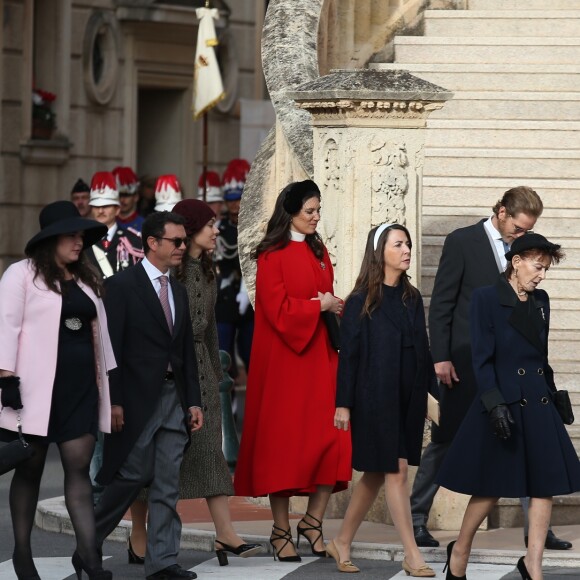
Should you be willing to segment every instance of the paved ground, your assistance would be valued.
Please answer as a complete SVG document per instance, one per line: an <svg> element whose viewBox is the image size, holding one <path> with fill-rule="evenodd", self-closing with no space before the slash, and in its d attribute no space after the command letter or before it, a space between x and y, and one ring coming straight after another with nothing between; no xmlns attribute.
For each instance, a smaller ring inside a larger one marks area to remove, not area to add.
<svg viewBox="0 0 580 580"><path fill-rule="evenodd" d="M265 552L260 556L246 560L231 556L229 567L219 567L213 551L213 528L205 502L196 500L180 502L178 508L184 524L180 564L186 568L195 570L200 579L222 580L296 580L344 580L346 576L337 571L333 560L313 558L307 551L301 551L304 560L298 564L281 563L273 561L267 540L271 529L271 516L269 510L253 504L242 498L231 498L230 505L237 530L246 540L261 542ZM63 500L62 471L57 449L53 446L50 450L43 479L36 527L33 532L33 547L41 580L70 580L75 578L70 561L75 545ZM469 580L515 580L521 578L515 569L516 560L523 554L523 529L501 529L478 533L468 575ZM359 532L353 551L353 559L361 569L361 573L355 576L356 580L375 579L407 578L401 569L402 551L393 527L380 524L364 523ZM565 552L545 552L545 580L561 580L580 579L580 525L559 527L555 530L558 535L574 543L573 550ZM143 567L128 564L125 542L131 525L129 520L123 522L113 536L115 541L106 542L104 552L107 559L105 567L113 571L115 580L144 579ZM8 505L8 490L11 474L0 476L0 580L16 580L11 561L13 542ZM443 578L442 569L445 556L444 548L424 550L426 559L436 571L438 578ZM327 540L334 536L340 524L340 520L325 520L325 533ZM453 532L433 532L443 547L457 535ZM240 410L243 414L243 397L239 397Z"/></svg>

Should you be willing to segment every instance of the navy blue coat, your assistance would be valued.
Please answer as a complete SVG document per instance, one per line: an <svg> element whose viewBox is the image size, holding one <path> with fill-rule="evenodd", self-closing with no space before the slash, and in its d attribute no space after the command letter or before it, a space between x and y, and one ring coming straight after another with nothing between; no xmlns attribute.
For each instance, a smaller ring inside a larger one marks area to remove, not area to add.
<svg viewBox="0 0 580 580"><path fill-rule="evenodd" d="M518 297L502 275L495 286L488 286L473 291L470 320L473 366L478 388L478 394L448 452L437 479L440 485L458 492L477 496L498 497L545 497L575 492L580 489L580 462L560 417L553 404L553 374L547 360L547 346L550 312L548 295L543 290L535 290L526 303L518 304ZM515 422L511 427L511 437L504 441L493 435L488 412L498 404L507 404Z"/></svg>
<svg viewBox="0 0 580 580"><path fill-rule="evenodd" d="M413 328L417 365L415 382L406 417L400 417L399 406L399 388L402 333L385 304L385 297L381 306L372 313L372 317L360 316L366 297L365 293L353 295L347 300L342 318L337 386L337 407L350 407L353 451L353 468L359 471L380 472L398 472L399 435L400 423L404 420L404 432L409 464L419 465L426 412L427 391L437 389L426 329L423 301L420 295L407 308Z"/></svg>

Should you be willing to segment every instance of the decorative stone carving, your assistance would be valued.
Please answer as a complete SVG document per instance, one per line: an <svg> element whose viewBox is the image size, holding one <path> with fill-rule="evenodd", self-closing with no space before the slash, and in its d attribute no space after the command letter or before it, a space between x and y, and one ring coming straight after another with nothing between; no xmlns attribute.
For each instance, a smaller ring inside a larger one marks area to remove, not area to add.
<svg viewBox="0 0 580 580"><path fill-rule="evenodd" d="M341 118L345 117L350 118L409 118L416 119L425 117L425 112L429 113L433 110L441 108L442 104L436 103L425 103L418 101L407 102L401 101L363 101L341 100L336 102L320 101L312 101L298 104L299 108L310 110L313 114L315 110L318 120L325 119Z"/></svg>
<svg viewBox="0 0 580 580"><path fill-rule="evenodd" d="M342 165L339 154L339 149L337 141L333 138L329 138L323 145L323 181L318 185L321 187L324 205L323 210L327 216L324 222L324 235L327 248L332 264L336 268L338 260L338 247L340 208L340 201L343 197L344 191L342 180Z"/></svg>
<svg viewBox="0 0 580 580"><path fill-rule="evenodd" d="M408 159L405 145L387 141L375 134L368 145L372 161L375 166L371 171L371 187L373 194L372 202L373 226L386 222L395 222L406 226L405 203L405 196L408 192L409 182L407 175Z"/></svg>
<svg viewBox="0 0 580 580"><path fill-rule="evenodd" d="M322 189L322 217L319 229L335 267L335 293L343 298L351 291L359 271L368 233L371 228L385 222L398 222L409 228L416 249L410 273L415 284L419 286L420 240L420 188L424 151L424 134L422 130L431 111L441 107L451 95L443 89L415 77L406 71L359 70L355 71L336 71L303 85L287 95L295 99L299 107L311 113L314 143L314 179ZM378 72L388 72L393 74L383 75Z"/></svg>

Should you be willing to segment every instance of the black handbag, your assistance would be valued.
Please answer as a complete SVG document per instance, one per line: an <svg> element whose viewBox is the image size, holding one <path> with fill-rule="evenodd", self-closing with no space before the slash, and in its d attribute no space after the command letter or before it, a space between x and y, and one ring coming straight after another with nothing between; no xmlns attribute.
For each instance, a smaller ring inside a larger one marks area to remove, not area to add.
<svg viewBox="0 0 580 580"><path fill-rule="evenodd" d="M35 452L32 446L25 440L20 423L20 417L18 414L18 439L15 440L0 447L0 476L12 470L19 464L31 458Z"/></svg>
<svg viewBox="0 0 580 580"><path fill-rule="evenodd" d="M331 345L335 350L340 351L340 320L338 315L330 311L321 311L322 318L327 328L329 338Z"/></svg>
<svg viewBox="0 0 580 580"><path fill-rule="evenodd" d="M573 410L568 391L566 390L556 390L554 393L554 404L564 424L568 425L572 425L575 420Z"/></svg>

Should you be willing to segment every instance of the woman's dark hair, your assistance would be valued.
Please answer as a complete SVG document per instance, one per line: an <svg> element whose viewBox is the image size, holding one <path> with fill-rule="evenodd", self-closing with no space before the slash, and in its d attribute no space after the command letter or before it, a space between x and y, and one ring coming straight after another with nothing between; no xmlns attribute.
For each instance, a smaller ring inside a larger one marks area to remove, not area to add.
<svg viewBox="0 0 580 580"><path fill-rule="evenodd" d="M213 267L213 261L210 255L206 250L202 250L200 258L202 272L208 282L211 282L215 277L215 273ZM175 271L175 275L179 281L184 282L185 280L185 265L188 257L189 246L191 242L190 240L187 245L187 252L183 259Z"/></svg>
<svg viewBox="0 0 580 580"><path fill-rule="evenodd" d="M64 270L57 265L55 257L59 236L54 236L32 247L27 254L31 261L35 272L34 277L34 281L40 276L48 288L52 291L58 294L63 294L63 288L62 284L65 280ZM72 274L74 278L80 280L89 287L99 297L103 297L103 286L100 274L96 269L88 260L83 251L79 256L78 260L67 265L67 270Z"/></svg>
<svg viewBox="0 0 580 580"><path fill-rule="evenodd" d="M411 237L406 227L398 224L393 224L384 230L379 237L376 250L374 248L374 237L379 226L371 229L368 236L361 268L353 289L349 296L366 292L366 297L361 316L371 316L372 312L379 307L383 296L384 266L384 250L390 231L395 230L403 231L412 245ZM402 299L405 305L417 298L419 292L411 283L407 272L402 272L400 281L403 285L403 294Z"/></svg>
<svg viewBox="0 0 580 580"><path fill-rule="evenodd" d="M532 249L525 250L518 254L522 259L529 259L547 256L550 258L550 264L553 265L558 263L565 258L565 253L559 248L549 249L550 250L544 248L540 249L530 248ZM508 280L510 279L514 272L514 267L512 261L509 261L503 276Z"/></svg>
<svg viewBox="0 0 580 580"><path fill-rule="evenodd" d="M264 252L280 250L286 247L290 242L291 237L290 231L291 217L299 213L305 202L314 197L320 201L320 193L312 190L305 192L301 200L300 208L293 214L289 214L284 208L284 204L288 192L296 188L296 181L285 187L277 198L273 213L267 224L266 234L251 254L251 258L255 260ZM314 234L307 234L305 240L307 244L318 259L322 259L324 255L324 246L321 238L319 234L315 232Z"/></svg>

